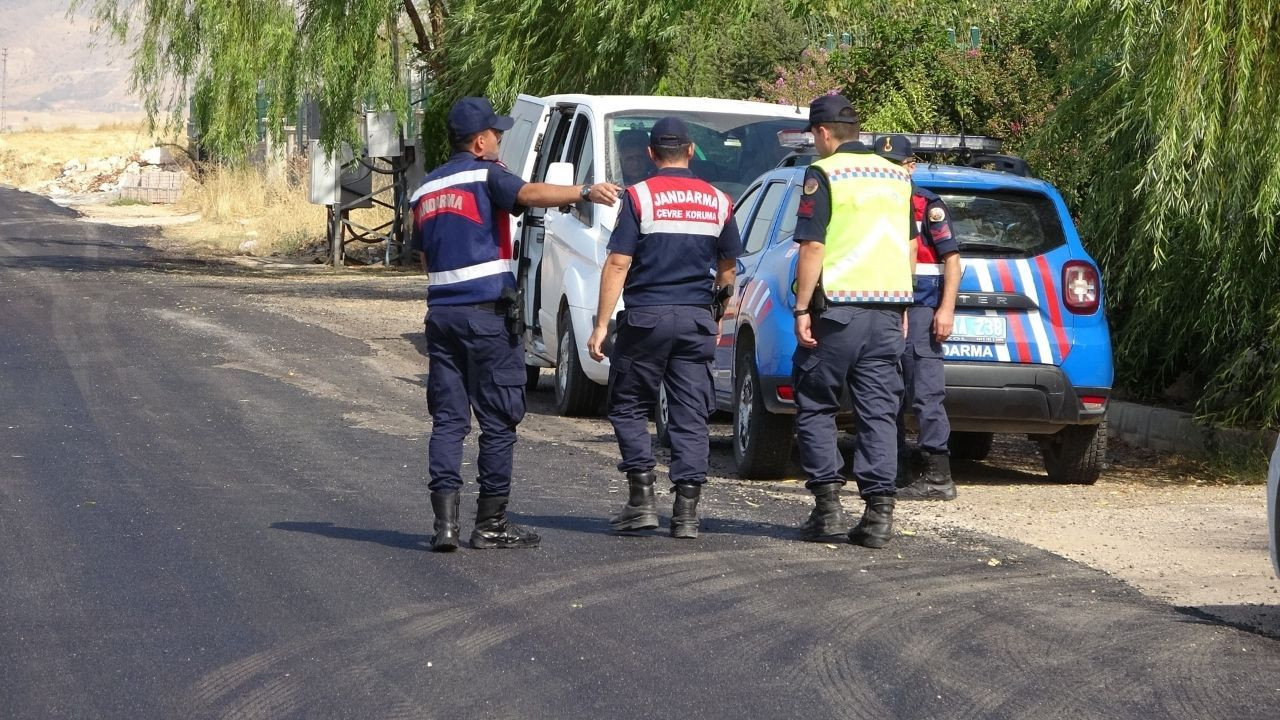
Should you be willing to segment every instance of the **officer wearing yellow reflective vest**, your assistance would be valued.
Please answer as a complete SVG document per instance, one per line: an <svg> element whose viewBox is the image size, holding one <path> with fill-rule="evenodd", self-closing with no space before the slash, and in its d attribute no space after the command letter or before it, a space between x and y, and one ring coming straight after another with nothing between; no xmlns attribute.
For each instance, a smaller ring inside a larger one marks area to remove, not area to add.
<svg viewBox="0 0 1280 720"><path fill-rule="evenodd" d="M911 184L909 174L859 141L860 118L845 97L827 94L810 103L810 130L820 157L806 173L794 240L800 244L796 273L795 331L798 345L793 361L793 382L797 407L796 432L802 466L816 505L800 530L805 540L824 540L847 529L839 496L842 484L836 422L842 391L848 386L856 415L856 432L852 471L865 505L863 516L847 535L850 542L868 547L881 548L891 540L897 463L897 415L904 387L898 365L904 348L905 310L913 300L911 260L916 252L912 229Z"/></svg>

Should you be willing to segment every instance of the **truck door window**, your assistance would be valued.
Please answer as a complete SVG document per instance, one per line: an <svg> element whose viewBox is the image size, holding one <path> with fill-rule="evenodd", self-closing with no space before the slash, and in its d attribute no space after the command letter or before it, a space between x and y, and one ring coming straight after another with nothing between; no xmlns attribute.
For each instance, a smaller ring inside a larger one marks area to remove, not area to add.
<svg viewBox="0 0 1280 720"><path fill-rule="evenodd" d="M526 115L515 119L513 127L504 133L499 150L499 159L508 169L511 173L522 177L531 152L529 147L537 118L531 118Z"/></svg>
<svg viewBox="0 0 1280 720"><path fill-rule="evenodd" d="M594 182L594 159L593 136L591 129L591 117L581 113L575 120L569 146L566 153L566 160L575 166L575 184L590 184ZM573 206L572 214L589 227L594 223L594 211L589 201L580 201Z"/></svg>
<svg viewBox="0 0 1280 720"><path fill-rule="evenodd" d="M744 239L744 253L749 254L757 252L765 246L771 229L787 187L786 183L780 182L773 182L768 185L760 205L752 221L748 232Z"/></svg>
<svg viewBox="0 0 1280 720"><path fill-rule="evenodd" d="M740 236L745 236L746 229L750 218L750 214L752 210L752 205L755 201L762 186L757 185L748 191L735 206L734 219L738 229Z"/></svg>

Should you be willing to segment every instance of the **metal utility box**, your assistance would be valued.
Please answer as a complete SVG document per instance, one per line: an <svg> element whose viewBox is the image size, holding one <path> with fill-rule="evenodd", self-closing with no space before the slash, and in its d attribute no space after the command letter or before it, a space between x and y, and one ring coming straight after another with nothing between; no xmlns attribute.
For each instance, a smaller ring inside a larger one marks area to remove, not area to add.
<svg viewBox="0 0 1280 720"><path fill-rule="evenodd" d="M372 172L361 165L352 163L354 156L350 147L344 144L337 153L325 153L318 140L310 140L308 144L310 167L309 200L314 204L327 205L337 205L340 198L343 206L349 208L367 208L373 205L371 198L352 205L356 199L370 194L372 190Z"/></svg>
<svg viewBox="0 0 1280 720"><path fill-rule="evenodd" d="M393 112L368 112L365 118L366 147L368 156L385 158L398 157L402 154L402 141L397 114Z"/></svg>

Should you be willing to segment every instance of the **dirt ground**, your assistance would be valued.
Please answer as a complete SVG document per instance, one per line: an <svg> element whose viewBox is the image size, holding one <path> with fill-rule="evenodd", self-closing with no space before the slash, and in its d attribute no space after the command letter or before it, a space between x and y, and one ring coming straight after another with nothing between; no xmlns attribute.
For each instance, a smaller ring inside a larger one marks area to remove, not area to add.
<svg viewBox="0 0 1280 720"><path fill-rule="evenodd" d="M999 436L987 461L955 464L960 497L951 503L904 503L899 505L898 528L903 533L948 540L957 529L976 531L1042 548L1110 574L1154 598L1243 627L1280 637L1280 581L1273 573L1268 554L1265 485L1228 482L1196 462L1127 446L1112 438L1109 469L1095 486L1062 486L1047 481L1036 446L1021 436ZM217 280L258 301L262 307L367 343L374 352L360 372L414 378L425 371L425 361L415 340L421 335L425 286L420 275L372 269L336 273L324 268L252 258L226 260L239 271L217 273ZM611 429L603 419L569 419L536 410L548 404L551 376L545 371L541 390L529 398L533 411L520 430L521 434L590 450L609 463L617 456ZM731 477L730 427L723 422L713 428L712 468L717 480L795 505L799 521L808 502L799 479L768 483L741 482ZM974 563L1018 563L1017 557L974 557ZM846 506L856 513L856 498L847 497ZM407 431L411 436L426 428L419 427Z"/></svg>

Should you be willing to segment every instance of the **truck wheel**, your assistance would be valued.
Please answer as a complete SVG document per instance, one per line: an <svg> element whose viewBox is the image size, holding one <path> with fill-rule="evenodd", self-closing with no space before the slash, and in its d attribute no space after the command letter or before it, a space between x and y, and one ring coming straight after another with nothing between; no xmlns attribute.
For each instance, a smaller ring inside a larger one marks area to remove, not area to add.
<svg viewBox="0 0 1280 720"><path fill-rule="evenodd" d="M659 386L658 398L654 410L655 432L657 443L662 447L670 447L669 422L669 410L667 394L665 388L665 382Z"/></svg>
<svg viewBox="0 0 1280 720"><path fill-rule="evenodd" d="M988 456L993 444L993 433L987 432L952 432L948 441L948 448L952 459L974 461L982 461Z"/></svg>
<svg viewBox="0 0 1280 720"><path fill-rule="evenodd" d="M1091 485L1096 483L1105 464L1107 441L1107 425L1105 420L1097 425L1069 426L1052 435L1040 436L1038 440L1046 469L1051 480L1061 483Z"/></svg>
<svg viewBox="0 0 1280 720"><path fill-rule="evenodd" d="M555 397L557 413L562 416L586 416L598 414L605 394L605 387L594 382L584 374L581 368L571 320L567 312L561 315L558 351L558 359L555 376Z"/></svg>
<svg viewBox="0 0 1280 720"><path fill-rule="evenodd" d="M749 349L738 356L737 365L738 370L735 391L733 446L738 475L744 479L772 479L784 476L789 464L794 431L794 416L770 413L764 404L753 355Z"/></svg>

